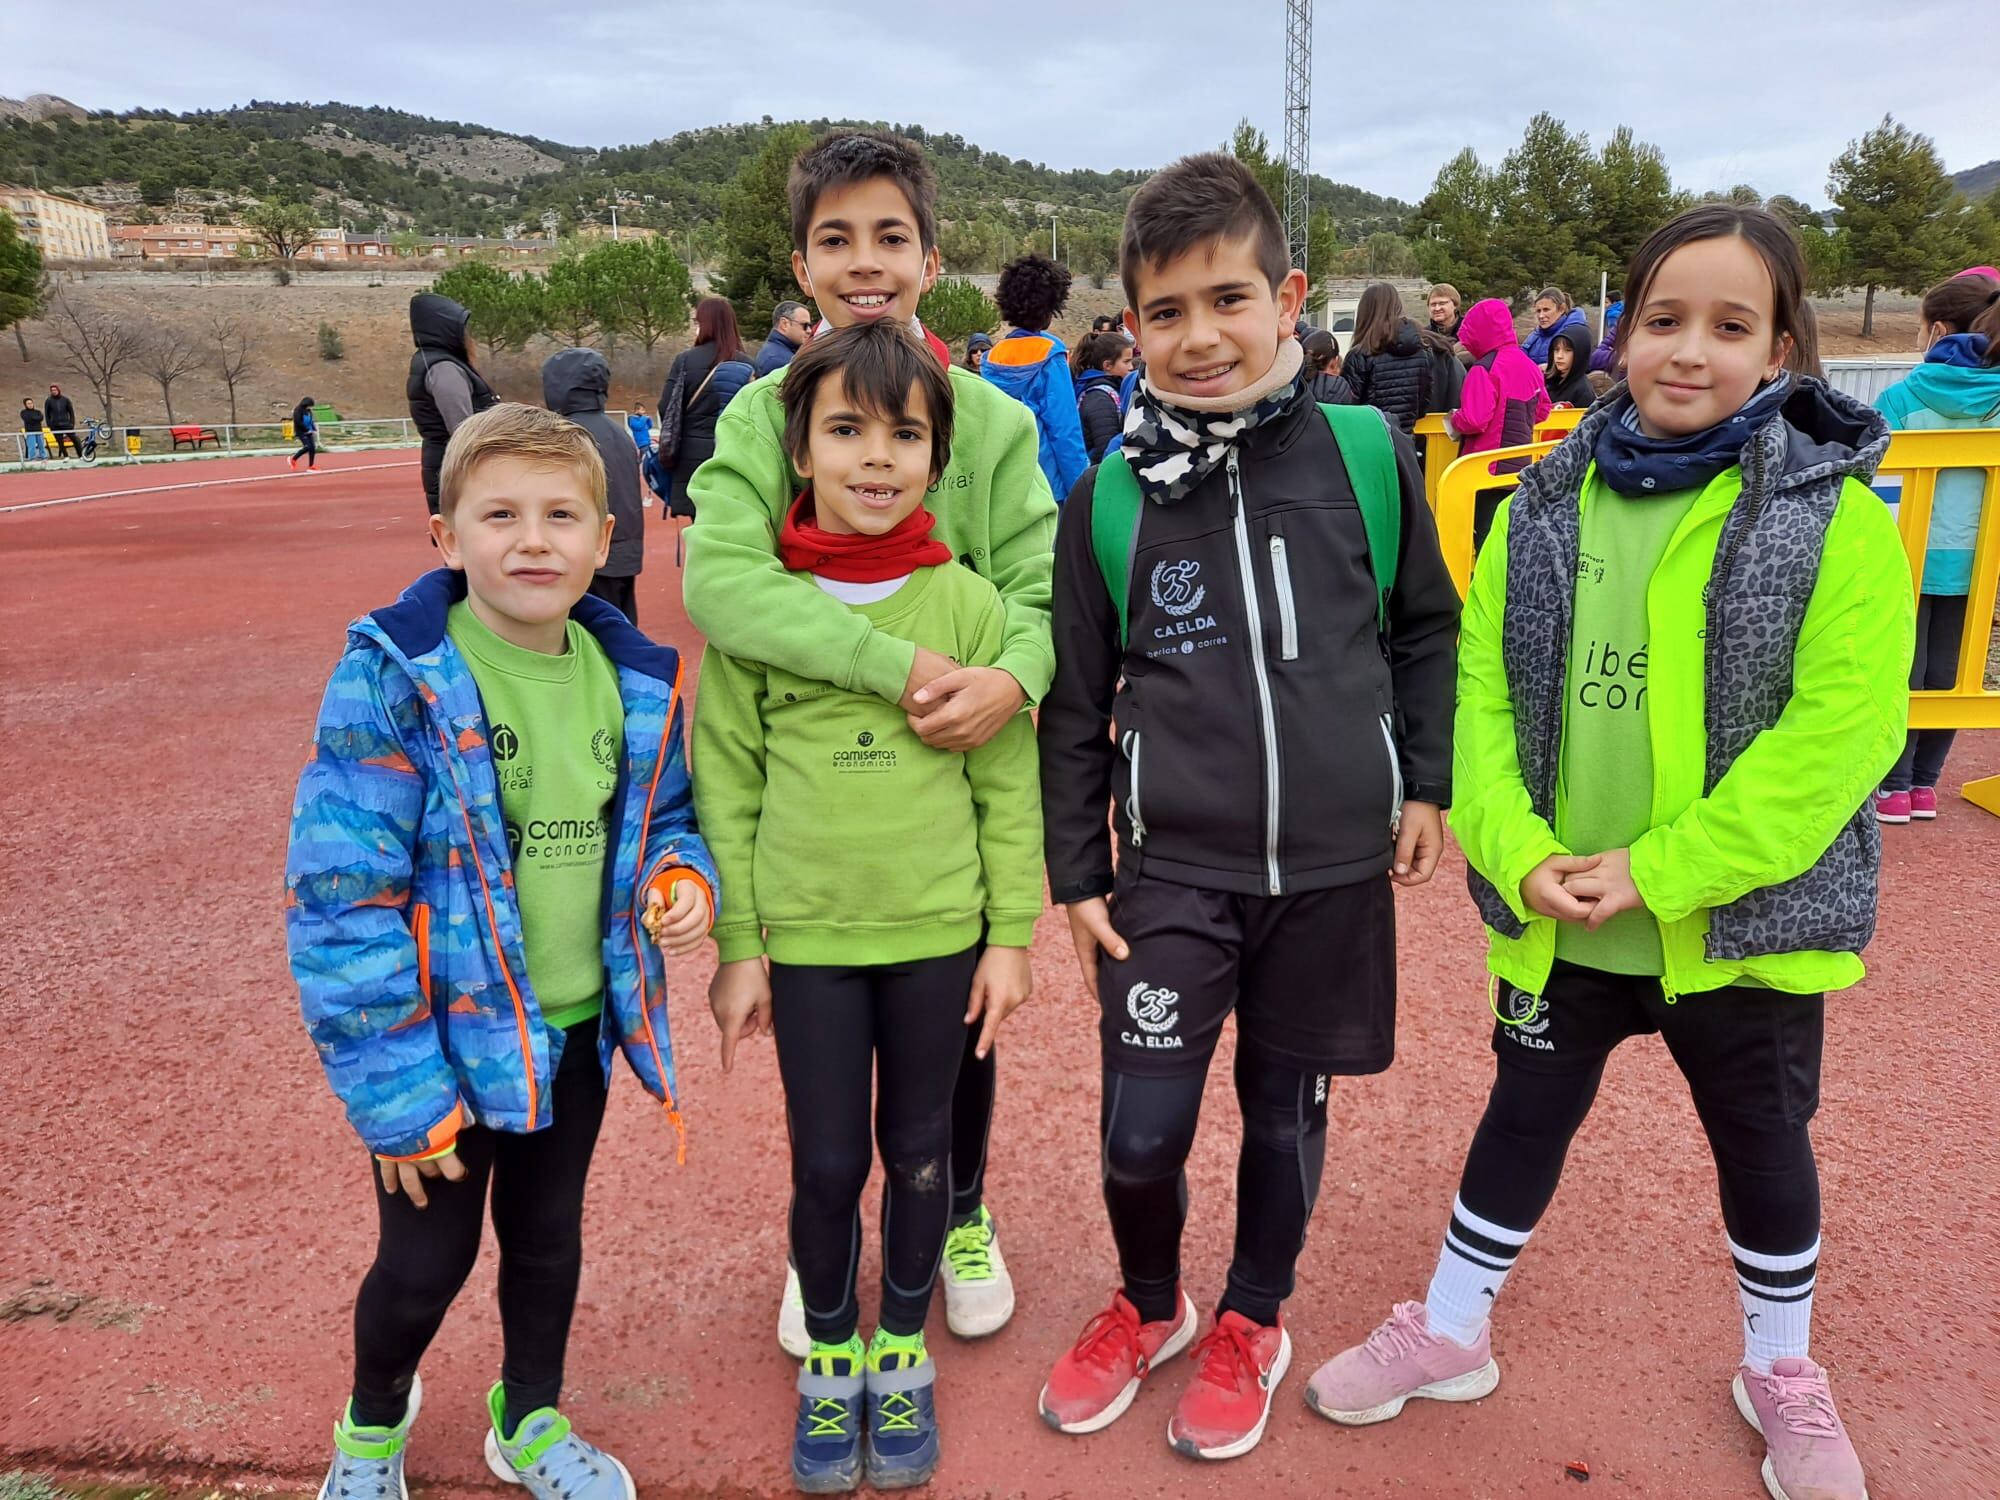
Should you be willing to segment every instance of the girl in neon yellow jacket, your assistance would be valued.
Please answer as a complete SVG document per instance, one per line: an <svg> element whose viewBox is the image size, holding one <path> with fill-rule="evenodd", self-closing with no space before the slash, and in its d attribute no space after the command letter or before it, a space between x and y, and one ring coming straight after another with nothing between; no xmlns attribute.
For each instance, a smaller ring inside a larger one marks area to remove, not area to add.
<svg viewBox="0 0 2000 1500"><path fill-rule="evenodd" d="M1789 228L1762 210L1710 204L1658 229L1633 258L1619 343L1629 380L1521 481L1480 555L1462 624L1451 821L1490 940L1497 1079L1470 1149L1430 1291L1314 1374L1307 1398L1324 1415L1349 1425L1389 1419L1412 1397L1475 1400L1499 1383L1487 1315L1556 1188L1569 1141L1589 1111L1610 1052L1625 1039L1658 1031L1685 1078L1714 1152L1746 1340L1734 1399L1767 1446L1764 1475L1771 1494L1863 1497L1862 1470L1808 1344L1819 1247L1819 1183L1807 1124L1817 1108L1825 993L1855 984L1874 925L1880 842L1869 795L1902 746L1913 616L1912 585L1893 519L1865 485L1888 446L1887 424L1859 403L1784 368L1801 312L1803 267ZM1635 1264L1647 1252L1612 1213L1606 1244ZM1620 1361L1611 1378L1647 1379L1643 1361Z"/></svg>

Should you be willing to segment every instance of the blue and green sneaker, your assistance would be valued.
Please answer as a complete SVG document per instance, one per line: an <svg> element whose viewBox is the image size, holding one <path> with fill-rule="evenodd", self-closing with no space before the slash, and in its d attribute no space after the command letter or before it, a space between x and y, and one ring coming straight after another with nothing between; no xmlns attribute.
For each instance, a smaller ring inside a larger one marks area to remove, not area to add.
<svg viewBox="0 0 2000 1500"><path fill-rule="evenodd" d="M870 1484L877 1489L911 1488L927 1483L935 1473L940 1458L940 1442L933 1397L935 1366L927 1354L923 1333L902 1337L878 1328L869 1347L866 1362L868 1421L867 1471Z"/></svg>
<svg viewBox="0 0 2000 1500"><path fill-rule="evenodd" d="M795 1486L804 1493L835 1493L856 1490L863 1470L862 1429L865 1387L864 1370L866 1352L858 1335L839 1345L812 1341L796 1382L799 1398L792 1461Z"/></svg>
<svg viewBox="0 0 2000 1500"><path fill-rule="evenodd" d="M405 1414L397 1426L366 1428L353 1426L351 1399L334 1429L335 1454L319 1492L319 1500L407 1500L408 1492L404 1477L404 1460L408 1437L421 1403L421 1378L413 1378Z"/></svg>
<svg viewBox="0 0 2000 1500"><path fill-rule="evenodd" d="M496 1382L489 1392L490 1425L484 1442L487 1466L502 1480L525 1487L536 1500L637 1500L633 1480L623 1464L575 1435L568 1421L552 1407L539 1408L523 1418L511 1436L504 1435L505 1403L502 1383Z"/></svg>

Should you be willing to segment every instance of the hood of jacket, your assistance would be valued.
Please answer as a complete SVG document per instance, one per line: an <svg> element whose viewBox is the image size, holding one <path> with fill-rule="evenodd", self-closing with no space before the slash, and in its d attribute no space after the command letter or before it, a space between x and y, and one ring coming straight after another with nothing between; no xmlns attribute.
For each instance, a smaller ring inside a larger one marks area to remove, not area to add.
<svg viewBox="0 0 2000 1500"><path fill-rule="evenodd" d="M1467 312L1459 329L1459 342L1476 357L1487 355L1498 349L1516 342L1513 319L1504 302L1496 297L1475 303Z"/></svg>
<svg viewBox="0 0 2000 1500"><path fill-rule="evenodd" d="M1413 320L1406 317L1399 321L1391 340L1382 352L1397 357L1408 357L1417 353L1424 347L1421 332Z"/></svg>
<svg viewBox="0 0 2000 1500"><path fill-rule="evenodd" d="M1116 394L1120 381L1112 377L1107 371L1098 369L1085 371L1076 381L1076 388L1079 394L1092 386L1103 385Z"/></svg>
<svg viewBox="0 0 2000 1500"><path fill-rule="evenodd" d="M413 297L410 304L410 324L414 347L461 357L466 347L466 330L471 315L464 306L445 296L426 292Z"/></svg>
<svg viewBox="0 0 2000 1500"><path fill-rule="evenodd" d="M603 353L589 348L571 348L558 351L544 362L541 373L544 405L550 410L566 415L605 410L611 371Z"/></svg>
<svg viewBox="0 0 2000 1500"><path fill-rule="evenodd" d="M1063 342L1052 334L1015 331L992 346L982 366L982 373L987 379L1018 399L1028 401L1030 393L1038 389L1047 367L1054 363L1066 364L1068 352Z"/></svg>
<svg viewBox="0 0 2000 1500"><path fill-rule="evenodd" d="M1917 366L1902 383L1909 395L1938 415L1957 422L1978 422L1990 418L2000 421L2000 367L1962 364L1954 357ZM1933 357L1944 344L1963 339L1985 342L1976 335L1963 335L1940 341L1930 352Z"/></svg>
<svg viewBox="0 0 2000 1500"><path fill-rule="evenodd" d="M1595 347L1587 326L1573 326L1565 324L1557 329L1551 337L1550 362L1548 368L1553 372L1553 348L1556 343L1566 344L1572 351L1572 375L1587 372L1591 355Z"/></svg>

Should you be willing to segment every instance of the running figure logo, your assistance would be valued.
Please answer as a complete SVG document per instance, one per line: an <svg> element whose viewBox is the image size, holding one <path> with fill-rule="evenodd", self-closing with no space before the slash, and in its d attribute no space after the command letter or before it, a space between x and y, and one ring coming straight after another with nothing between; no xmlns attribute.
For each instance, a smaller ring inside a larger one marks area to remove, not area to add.
<svg viewBox="0 0 2000 1500"><path fill-rule="evenodd" d="M1142 980L1131 987L1127 999L1127 1009L1135 1023L1148 1035L1159 1035L1172 1030L1178 1024L1178 993L1170 989L1149 986Z"/></svg>
<svg viewBox="0 0 2000 1500"><path fill-rule="evenodd" d="M1205 596L1205 586L1196 581L1200 568L1199 560L1184 560L1157 564L1151 575L1151 592L1154 603L1169 614L1178 617L1189 615L1199 608Z"/></svg>

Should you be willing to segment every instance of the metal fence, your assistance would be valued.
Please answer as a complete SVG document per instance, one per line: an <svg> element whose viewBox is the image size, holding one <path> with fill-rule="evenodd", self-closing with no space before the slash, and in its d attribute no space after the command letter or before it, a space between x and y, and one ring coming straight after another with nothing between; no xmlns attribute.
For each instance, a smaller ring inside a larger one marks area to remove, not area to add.
<svg viewBox="0 0 2000 1500"><path fill-rule="evenodd" d="M109 427L94 419L75 430L76 445L88 463L137 462L294 451L298 445L289 420L242 423L184 423ZM317 425L317 445L322 451L409 447L421 442L410 417L324 421ZM17 432L4 434L7 466L33 469L75 460L67 450L59 455L56 434L46 431L40 434Z"/></svg>

